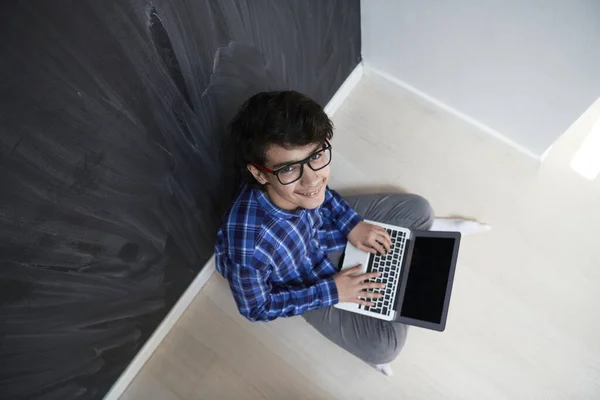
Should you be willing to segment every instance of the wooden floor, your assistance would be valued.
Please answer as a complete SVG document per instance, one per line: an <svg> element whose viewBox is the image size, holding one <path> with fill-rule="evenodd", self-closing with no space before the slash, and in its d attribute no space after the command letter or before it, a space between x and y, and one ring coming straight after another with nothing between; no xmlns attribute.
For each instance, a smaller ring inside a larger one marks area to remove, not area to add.
<svg viewBox="0 0 600 400"><path fill-rule="evenodd" d="M458 215L475 217L494 226L492 232L463 239L446 332L440 333L412 327L405 348L393 365L395 377L385 377L327 341L299 317L252 324L238 314L226 282L215 273L124 394L121 399L512 399L600 399L600 182L584 180L569 169L568 157L574 145L567 134L539 166L470 126L374 75L363 79L334 117L336 128L331 186L345 194L381 190L416 192L428 198L439 216Z"/></svg>

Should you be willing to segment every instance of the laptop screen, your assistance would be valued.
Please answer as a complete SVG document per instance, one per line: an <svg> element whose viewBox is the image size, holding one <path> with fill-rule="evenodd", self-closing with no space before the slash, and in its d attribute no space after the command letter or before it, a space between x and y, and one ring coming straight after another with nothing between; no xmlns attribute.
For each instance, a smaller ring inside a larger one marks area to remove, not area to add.
<svg viewBox="0 0 600 400"><path fill-rule="evenodd" d="M455 238L421 237L416 236L414 240L414 248L410 265L405 292L402 304L401 316L438 324L441 323L451 267L455 242Z"/></svg>

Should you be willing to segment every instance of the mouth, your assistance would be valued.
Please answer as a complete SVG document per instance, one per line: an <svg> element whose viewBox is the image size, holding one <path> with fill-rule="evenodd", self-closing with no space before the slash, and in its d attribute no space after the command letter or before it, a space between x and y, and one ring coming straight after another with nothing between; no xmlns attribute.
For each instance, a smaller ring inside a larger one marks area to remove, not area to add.
<svg viewBox="0 0 600 400"><path fill-rule="evenodd" d="M321 193L323 186L321 186L315 190L308 191L304 192L297 192L297 194L303 197L308 198L314 198L318 196Z"/></svg>

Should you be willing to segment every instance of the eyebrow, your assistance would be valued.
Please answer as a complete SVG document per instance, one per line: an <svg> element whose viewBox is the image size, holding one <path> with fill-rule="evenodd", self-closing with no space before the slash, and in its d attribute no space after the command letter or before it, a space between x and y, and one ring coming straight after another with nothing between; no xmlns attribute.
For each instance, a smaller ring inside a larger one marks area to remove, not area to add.
<svg viewBox="0 0 600 400"><path fill-rule="evenodd" d="M284 166L286 166L292 164L297 163L304 160L312 155L321 149L324 145L325 144L319 144L307 157L302 160L290 161L288 161L276 164L272 167L272 170L276 170Z"/></svg>

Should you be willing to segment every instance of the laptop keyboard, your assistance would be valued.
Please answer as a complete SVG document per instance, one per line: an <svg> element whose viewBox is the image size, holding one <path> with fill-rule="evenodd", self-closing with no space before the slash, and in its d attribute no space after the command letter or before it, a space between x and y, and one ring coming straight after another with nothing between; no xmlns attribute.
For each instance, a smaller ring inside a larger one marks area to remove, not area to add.
<svg viewBox="0 0 600 400"><path fill-rule="evenodd" d="M405 232L386 229L390 235L392 243L391 249L385 257L378 254L369 256L369 264L366 272L380 272L382 276L370 280L370 282L382 283L386 283L386 287L381 289L370 289L371 291L384 294L382 297L375 299L369 299L375 306L365 306L359 305L359 309L385 315L390 315L392 311L401 270L401 264L406 242L406 236Z"/></svg>

